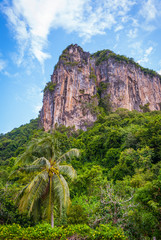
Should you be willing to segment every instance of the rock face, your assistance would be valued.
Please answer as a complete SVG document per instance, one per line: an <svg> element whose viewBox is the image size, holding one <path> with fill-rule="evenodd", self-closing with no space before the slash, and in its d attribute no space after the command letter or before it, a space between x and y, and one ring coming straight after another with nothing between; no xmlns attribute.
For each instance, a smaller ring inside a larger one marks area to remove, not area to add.
<svg viewBox="0 0 161 240"><path fill-rule="evenodd" d="M135 109L136 110L141 111L140 106L149 103L150 110L160 110L161 102L161 77L153 71L148 70L141 67L132 60L116 55L108 50L91 55L87 52L85 52L77 45L71 45L66 49L65 49L59 59L59 60L51 77L51 81L44 90L43 107L40 114L42 123L46 132L55 127L55 125L75 126L75 129L81 129L86 130L87 126L89 126L96 120L100 110L99 110L98 105L103 107L107 112L110 107L113 111L119 108L125 108L131 110Z"/></svg>

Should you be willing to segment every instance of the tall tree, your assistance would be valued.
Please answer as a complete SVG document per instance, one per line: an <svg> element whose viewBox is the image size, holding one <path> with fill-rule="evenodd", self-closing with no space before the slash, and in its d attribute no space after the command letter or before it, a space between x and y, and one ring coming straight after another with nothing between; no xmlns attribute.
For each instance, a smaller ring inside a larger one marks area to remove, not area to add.
<svg viewBox="0 0 161 240"><path fill-rule="evenodd" d="M49 134L45 134L45 137L41 139L33 141L33 142L28 148L18 161L18 165L19 163L23 164L30 163L32 164L23 166L18 170L25 171L35 171L35 175L33 179L22 189L19 195L19 209L22 213L27 209L29 214L38 214L40 210L40 204L44 203L43 204L43 211L48 217L51 221L51 226L54 227L54 204L58 205L60 210L60 214L62 215L62 210L66 209L69 205L70 201L70 197L68 184L63 175L64 175L72 179L77 175L73 167L67 164L61 165L62 162L68 158L79 155L79 149L72 149L63 154L60 149L60 145L58 140L56 134L53 135Z"/></svg>

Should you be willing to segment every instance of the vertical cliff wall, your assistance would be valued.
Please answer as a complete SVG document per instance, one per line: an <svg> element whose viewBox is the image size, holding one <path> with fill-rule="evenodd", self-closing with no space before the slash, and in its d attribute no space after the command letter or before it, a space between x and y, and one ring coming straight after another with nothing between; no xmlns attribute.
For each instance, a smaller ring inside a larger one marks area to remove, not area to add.
<svg viewBox="0 0 161 240"><path fill-rule="evenodd" d="M152 110L160 110L161 96L161 85L160 76L153 71L142 68L132 60L115 54L108 50L106 51L101 51L91 55L87 52L85 52L77 45L72 45L65 49L62 54L51 77L51 81L46 87L44 91L43 103L43 107L40 114L42 123L46 132L47 131L54 128L55 124L69 126L75 126L76 129L81 129L86 130L87 126L90 126L97 118L97 114L99 114L98 104L114 110L121 107L131 110L135 109L139 111L141 110L139 106L150 103L149 108Z"/></svg>

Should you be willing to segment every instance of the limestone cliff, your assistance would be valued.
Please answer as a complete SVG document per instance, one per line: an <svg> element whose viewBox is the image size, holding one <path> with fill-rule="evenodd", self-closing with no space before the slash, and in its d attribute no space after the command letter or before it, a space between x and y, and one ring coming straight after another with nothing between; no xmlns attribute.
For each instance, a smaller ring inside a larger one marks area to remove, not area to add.
<svg viewBox="0 0 161 240"><path fill-rule="evenodd" d="M145 104L150 103L149 108L152 110L160 110L161 100L161 76L151 70L145 69L140 66L131 59L115 54L109 50L100 51L92 55L82 50L82 48L77 45L70 45L62 53L51 77L51 81L44 90L43 105L40 116L41 116L41 121L46 132L56 125L75 126L76 129L81 129L86 130L87 126L89 126L96 120L99 113L98 105L104 107L105 110L111 109L124 108L131 110L135 109L141 112L140 105L144 106Z"/></svg>

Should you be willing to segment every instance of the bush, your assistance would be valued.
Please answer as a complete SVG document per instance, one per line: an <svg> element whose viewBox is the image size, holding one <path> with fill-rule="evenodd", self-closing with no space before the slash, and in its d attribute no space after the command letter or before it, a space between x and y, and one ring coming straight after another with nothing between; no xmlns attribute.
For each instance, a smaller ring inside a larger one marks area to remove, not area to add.
<svg viewBox="0 0 161 240"><path fill-rule="evenodd" d="M87 223L88 220L87 215L84 210L82 206L77 204L76 205L72 205L70 208L68 215L67 213L68 218L68 222L71 224L78 224Z"/></svg>
<svg viewBox="0 0 161 240"><path fill-rule="evenodd" d="M73 239L77 239L79 240L83 239L92 240L90 239L97 240L103 239L110 240L125 240L127 239L124 234L122 229L119 229L108 224L109 225L100 225L100 227L99 228L95 230L84 224L76 225L70 225L66 227L55 227L52 229L50 225L45 223L46 224L40 224L34 227L22 228L20 225L16 224L3 226L0 226L0 238L1 240L8 239L21 240L25 239L26 240L35 240L39 239L48 240L68 240L73 236L76 237Z"/></svg>
<svg viewBox="0 0 161 240"><path fill-rule="evenodd" d="M57 83L49 82L48 82L45 87L43 91L44 93L47 89L51 92L53 92L55 88L56 84Z"/></svg>

